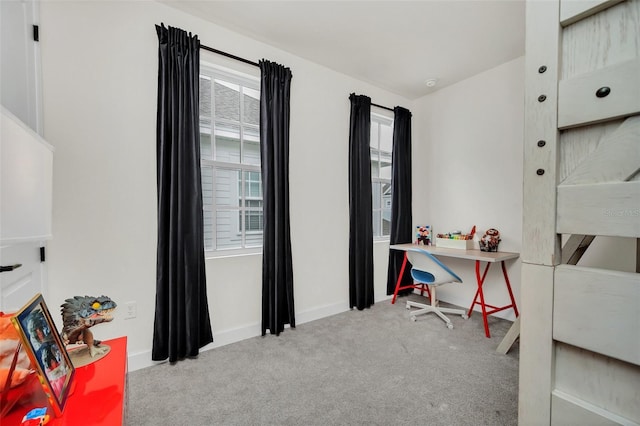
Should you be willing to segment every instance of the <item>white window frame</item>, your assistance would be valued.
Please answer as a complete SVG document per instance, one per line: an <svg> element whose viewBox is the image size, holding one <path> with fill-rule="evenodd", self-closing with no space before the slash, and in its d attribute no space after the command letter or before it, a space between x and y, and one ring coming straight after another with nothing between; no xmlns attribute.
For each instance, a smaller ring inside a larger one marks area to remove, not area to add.
<svg viewBox="0 0 640 426"><path fill-rule="evenodd" d="M215 160L217 147L215 141L215 128L216 122L223 122L227 119L215 117L215 102L212 96L211 101L211 146L213 159L201 157L201 167L212 167L214 181L213 188L214 193L211 207L204 206L203 215L210 215L213 224L212 247L204 249L207 257L222 257L249 254L255 254L262 253L262 242L258 245L247 246L246 238L248 234L253 236L262 234L262 231L246 231L246 226L239 223L240 247L236 248L218 248L216 229L218 211L225 211L237 214L243 223L246 218L246 212L254 209L247 209L243 200L247 199L245 192L246 185L245 172L258 172L261 176L261 165ZM240 190L238 195L241 200L238 207L232 206L218 206L216 202L217 198L215 193L216 189L215 180L217 170L225 170L240 171ZM201 62L200 69L200 74L210 78L213 88L213 79L219 79L258 91L260 91L260 84L259 77L235 72L215 65ZM254 126L243 122L244 112L244 97L240 95L240 122L228 121L234 125L239 124L240 139L244 141L244 126ZM240 159L244 158L243 153L244 144L240 143ZM261 199L251 196L247 198L254 200ZM259 136L259 126L255 127Z"/></svg>
<svg viewBox="0 0 640 426"><path fill-rule="evenodd" d="M378 165L378 173L375 177L372 169L372 218L375 218L375 212L379 214L380 221L379 226L381 235L376 235L376 223L373 224L373 235L374 241L389 241L391 234L383 234L384 227L383 224L383 213L388 210L391 214L391 205L387 210L385 207L384 197L382 192L378 195L380 198L380 207L376 208L373 204L375 197L373 191L374 183L379 183L381 188L385 184L389 184L389 193L391 190L391 175L388 179L380 177L382 158L380 154L381 136L382 132L380 130L381 125L386 125L391 127L391 138L393 137L393 129L394 121L392 118L371 112L371 126L378 126L377 137L377 141L370 140L371 156L371 162L377 161ZM393 140L391 139L391 146L392 148ZM392 156L392 150L388 153ZM377 160L373 159L376 155Z"/></svg>

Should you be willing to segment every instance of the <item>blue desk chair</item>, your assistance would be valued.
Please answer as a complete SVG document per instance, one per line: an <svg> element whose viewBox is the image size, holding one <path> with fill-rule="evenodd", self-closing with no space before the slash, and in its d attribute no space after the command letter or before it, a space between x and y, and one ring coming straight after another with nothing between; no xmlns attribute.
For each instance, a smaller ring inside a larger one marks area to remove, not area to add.
<svg viewBox="0 0 640 426"><path fill-rule="evenodd" d="M458 276L443 263L427 251L417 248L407 250L407 255L408 261L412 264L411 275L415 283L424 284L428 285L430 296L430 305L411 301L407 301L406 308L411 310L411 307L421 308L411 312L411 320L416 321L416 316L433 312L444 321L449 329L453 329L453 325L445 313L461 315L464 319L468 318L466 311L462 309L444 308L439 307L439 302L436 296L436 287L443 284L455 282L461 283L462 279Z"/></svg>

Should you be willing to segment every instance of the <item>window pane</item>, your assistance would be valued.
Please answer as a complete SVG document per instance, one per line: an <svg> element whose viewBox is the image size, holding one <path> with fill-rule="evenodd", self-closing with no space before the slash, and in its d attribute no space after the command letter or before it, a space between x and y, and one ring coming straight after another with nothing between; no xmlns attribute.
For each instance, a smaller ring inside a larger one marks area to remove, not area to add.
<svg viewBox="0 0 640 426"><path fill-rule="evenodd" d="M244 196L247 198L262 198L262 191L261 176L260 172L250 171L245 171L245 187Z"/></svg>
<svg viewBox="0 0 640 426"><path fill-rule="evenodd" d="M199 97L200 123L201 127L204 126L210 129L211 125L211 80L209 77L201 75L199 80L200 84L199 91Z"/></svg>
<svg viewBox="0 0 640 426"><path fill-rule="evenodd" d="M380 124L380 150L385 152L392 153L393 127L390 125Z"/></svg>
<svg viewBox="0 0 640 426"><path fill-rule="evenodd" d="M210 138L211 130L211 78L204 76L200 76L200 103L199 107L200 113L200 145L202 158L207 159L211 159L212 155L211 136Z"/></svg>
<svg viewBox="0 0 640 426"><path fill-rule="evenodd" d="M241 235L239 231L239 225L238 210L218 210L216 213L216 249L224 249L241 248L242 246Z"/></svg>
<svg viewBox="0 0 640 426"><path fill-rule="evenodd" d="M240 135L239 126L225 123L218 123L217 121L215 129L215 140L216 146L215 159L219 161L238 163L240 162Z"/></svg>
<svg viewBox="0 0 640 426"><path fill-rule="evenodd" d="M382 202L382 208L389 209L391 209L392 199L392 191L391 189L392 187L390 182L382 182L381 184Z"/></svg>
<svg viewBox="0 0 640 426"><path fill-rule="evenodd" d="M261 200L246 200L246 206L250 208L257 208L261 210L263 201Z"/></svg>
<svg viewBox="0 0 640 426"><path fill-rule="evenodd" d="M378 123L374 121L371 121L370 136L370 145L373 153L373 149L378 150L379 144L378 138L379 132L378 127Z"/></svg>
<svg viewBox="0 0 640 426"><path fill-rule="evenodd" d="M205 209L208 208L210 209L213 205L213 167L203 166L201 169L202 189L203 193L203 205Z"/></svg>
<svg viewBox="0 0 640 426"><path fill-rule="evenodd" d="M262 212L260 212L260 231L252 232L248 232L245 236L245 247L261 247L263 243L262 220Z"/></svg>
<svg viewBox="0 0 640 426"><path fill-rule="evenodd" d="M259 107L260 109L259 100L260 98L259 91L249 88L243 86L244 99L243 97L244 105L243 112L244 116L242 121L247 124L259 125Z"/></svg>
<svg viewBox="0 0 640 426"><path fill-rule="evenodd" d="M381 232L381 214L380 210L374 210L372 214L373 214L372 220L373 222L373 236L375 237L379 237L382 235Z"/></svg>
<svg viewBox="0 0 640 426"><path fill-rule="evenodd" d="M256 165L260 165L260 153L259 130L257 127L249 126L244 126L243 129L244 144L243 157L243 163L247 164Z"/></svg>
<svg viewBox="0 0 640 426"><path fill-rule="evenodd" d="M378 211L381 207L381 183L379 182L372 182L372 208L374 209L378 209Z"/></svg>
<svg viewBox="0 0 640 426"><path fill-rule="evenodd" d="M210 134L202 133L200 135L200 140L201 158L204 159L212 159L212 157L213 151L212 153L211 139ZM201 128L201 133L202 131L202 126Z"/></svg>
<svg viewBox="0 0 640 426"><path fill-rule="evenodd" d="M239 169L223 169L219 168L215 170L215 198L217 207L239 207L239 200L241 195L239 194L241 173Z"/></svg>
<svg viewBox="0 0 640 426"><path fill-rule="evenodd" d="M213 223L213 171L212 167L203 166L201 170L203 194L203 208L204 230L204 236L205 250L210 250L214 248L213 239L213 234L214 230Z"/></svg>
<svg viewBox="0 0 640 426"><path fill-rule="evenodd" d="M246 210L245 215L245 224L247 232L261 232L263 229L263 218L262 209L256 209L252 208Z"/></svg>
<svg viewBox="0 0 640 426"><path fill-rule="evenodd" d="M372 160L371 163L371 175L372 179L376 179L380 177L379 162L376 160Z"/></svg>
<svg viewBox="0 0 640 426"><path fill-rule="evenodd" d="M382 231L382 236L389 236L390 234L391 213L392 199L392 187L390 182L381 182L382 202Z"/></svg>
<svg viewBox="0 0 640 426"><path fill-rule="evenodd" d="M217 119L226 119L238 122L240 121L240 89L238 85L217 79L214 82L215 115Z"/></svg>
<svg viewBox="0 0 640 426"><path fill-rule="evenodd" d="M381 153L381 157L379 173L378 177L382 179L391 179L392 175L392 168L391 155L387 153ZM374 176L373 173L372 171L372 176Z"/></svg>
<svg viewBox="0 0 640 426"><path fill-rule="evenodd" d="M200 145L202 162L203 208L205 243L206 250L221 250L263 246L263 199L260 166L260 94L257 81L234 77L231 82L226 76L205 67L201 69L200 84Z"/></svg>
<svg viewBox="0 0 640 426"><path fill-rule="evenodd" d="M382 212L382 236L389 236L390 234L391 213L391 209L383 209Z"/></svg>
<svg viewBox="0 0 640 426"><path fill-rule="evenodd" d="M213 236L214 229L213 222L213 218L211 212L208 214L204 215L203 220L204 218L204 246L205 250L215 250Z"/></svg>

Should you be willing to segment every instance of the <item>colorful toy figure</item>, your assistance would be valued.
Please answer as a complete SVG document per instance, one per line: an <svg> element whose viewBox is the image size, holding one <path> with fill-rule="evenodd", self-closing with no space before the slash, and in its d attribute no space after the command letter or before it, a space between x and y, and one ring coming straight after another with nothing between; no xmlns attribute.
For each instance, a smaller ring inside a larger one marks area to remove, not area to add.
<svg viewBox="0 0 640 426"><path fill-rule="evenodd" d="M99 297L85 296L76 296L65 300L65 303L61 305L61 311L63 319L63 328L61 336L65 345L83 342L86 344L92 358L99 354L106 352L108 348L100 347L100 341L94 339L93 334L90 328L97 324L105 322L109 322L113 320L112 312L117 307L116 303L108 297L103 295Z"/></svg>
<svg viewBox="0 0 640 426"><path fill-rule="evenodd" d="M498 248L499 242L501 241L500 234L498 230L494 228L490 228L484 234L479 242L480 248L481 251L496 252Z"/></svg>
<svg viewBox="0 0 640 426"><path fill-rule="evenodd" d="M416 244L431 245L430 227L431 226L428 225L424 226L417 226L416 239L415 245Z"/></svg>
<svg viewBox="0 0 640 426"><path fill-rule="evenodd" d="M31 410L24 416L20 425L23 426L42 426L48 423L50 417L45 406L40 408L35 408Z"/></svg>

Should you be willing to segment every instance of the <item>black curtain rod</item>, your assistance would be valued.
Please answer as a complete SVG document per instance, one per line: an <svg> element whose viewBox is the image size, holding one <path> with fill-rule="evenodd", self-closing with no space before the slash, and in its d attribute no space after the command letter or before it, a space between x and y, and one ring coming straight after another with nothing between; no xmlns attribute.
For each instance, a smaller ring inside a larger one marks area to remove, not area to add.
<svg viewBox="0 0 640 426"><path fill-rule="evenodd" d="M200 48L226 57L240 61L260 68L260 65L257 63L244 58L233 55L223 51L206 46L201 44ZM384 106L373 103L370 105L380 108L393 112L395 109Z"/></svg>
<svg viewBox="0 0 640 426"><path fill-rule="evenodd" d="M214 53L234 59L254 66L259 67L261 66L257 63L244 58L239 57L219 50L200 44L200 48Z"/></svg>
<svg viewBox="0 0 640 426"><path fill-rule="evenodd" d="M371 105L377 107L394 112L394 110L395 109L391 108L384 106L373 103L371 103Z"/></svg>

